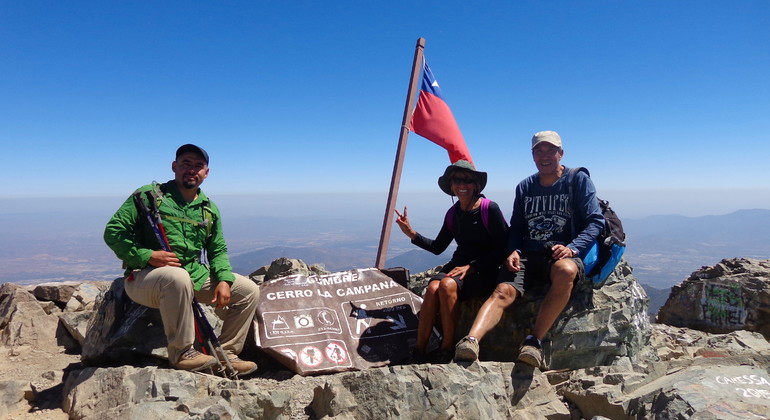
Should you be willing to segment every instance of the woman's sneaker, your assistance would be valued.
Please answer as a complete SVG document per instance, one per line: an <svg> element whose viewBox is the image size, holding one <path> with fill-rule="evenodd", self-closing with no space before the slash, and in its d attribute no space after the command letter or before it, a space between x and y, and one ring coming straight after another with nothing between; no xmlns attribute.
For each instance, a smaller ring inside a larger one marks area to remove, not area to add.
<svg viewBox="0 0 770 420"><path fill-rule="evenodd" d="M197 372L211 367L217 364L217 360L213 356L203 354L191 347L181 355L179 360L176 363L172 363L172 367L182 370Z"/></svg>
<svg viewBox="0 0 770 420"><path fill-rule="evenodd" d="M454 362L472 362L478 360L479 352L479 346L478 342L476 338L471 336L467 336L462 338L456 346L454 357Z"/></svg>
<svg viewBox="0 0 770 420"><path fill-rule="evenodd" d="M522 342L519 355L518 360L531 366L539 368L543 366L543 357L542 348L537 339L533 337L529 337Z"/></svg>

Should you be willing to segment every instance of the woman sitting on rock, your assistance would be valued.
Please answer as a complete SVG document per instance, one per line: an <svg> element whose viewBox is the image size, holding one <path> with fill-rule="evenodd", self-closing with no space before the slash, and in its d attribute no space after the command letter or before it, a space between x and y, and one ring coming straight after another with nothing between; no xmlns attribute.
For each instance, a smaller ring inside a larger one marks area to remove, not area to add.
<svg viewBox="0 0 770 420"><path fill-rule="evenodd" d="M396 211L397 216L396 223L412 243L437 255L444 252L454 238L457 247L450 261L436 274L432 276L425 293L419 317L417 340L413 362L424 362L426 358L426 348L438 314L441 320L442 338L440 348L430 361L440 363L449 363L453 356L455 343L454 339L459 313L459 302L479 296L486 296L494 290L497 273L506 256L507 224L498 205L481 194L487 182L487 174L476 170L472 163L465 160L459 160L447 168L437 182L442 191L459 199L447 212L441 229L436 238L431 240L416 232L410 225L405 206L403 214Z"/></svg>

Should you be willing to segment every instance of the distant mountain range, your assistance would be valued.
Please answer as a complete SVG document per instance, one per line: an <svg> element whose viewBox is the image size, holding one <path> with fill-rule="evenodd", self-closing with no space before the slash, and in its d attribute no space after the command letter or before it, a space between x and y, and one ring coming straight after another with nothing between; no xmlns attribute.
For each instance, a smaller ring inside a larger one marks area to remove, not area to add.
<svg viewBox="0 0 770 420"><path fill-rule="evenodd" d="M742 210L719 216L686 217L677 215L653 216L641 219L622 220L627 234L627 250L624 257L634 269L635 276L643 283L661 289L667 289L686 278L694 271L705 265L713 265L725 258L744 257L768 260L770 255L770 210L759 209L755 210ZM235 270L246 273L268 264L274 259L282 256L301 259L308 263L323 263L327 269L334 271L373 266L376 250L370 245L356 245L347 241L342 247L331 244L297 247L269 247L247 252L231 257ZM415 248L388 258L386 265L406 267L413 273L424 271L447 262L451 256L452 248L440 256Z"/></svg>
<svg viewBox="0 0 770 420"><path fill-rule="evenodd" d="M703 266L713 265L725 258L744 257L770 260L770 210L756 209L737 211L729 214L717 216L687 217L677 215L653 216L641 219L622 220L627 234L627 249L625 257L634 270L634 274L650 296L650 314L654 315L667 299L671 287L685 279L693 272ZM322 263L328 270L335 271L373 266L376 250L370 247L347 244L343 247L337 247L332 244L322 246L302 247L270 247L244 253L230 258L236 272L249 273L279 257L299 258L308 263ZM387 259L386 267L406 267L413 273L419 273L443 264L450 260L452 249L438 256L418 248L414 248Z"/></svg>
<svg viewBox="0 0 770 420"><path fill-rule="evenodd" d="M730 214L715 216L689 217L675 215L665 216L653 216L636 220L623 220L624 226L627 236L627 249L625 257L634 269L635 277L644 283L659 288L668 288L682 281L700 267L713 265L725 258L742 257L761 259L770 259L770 209L739 210Z"/></svg>

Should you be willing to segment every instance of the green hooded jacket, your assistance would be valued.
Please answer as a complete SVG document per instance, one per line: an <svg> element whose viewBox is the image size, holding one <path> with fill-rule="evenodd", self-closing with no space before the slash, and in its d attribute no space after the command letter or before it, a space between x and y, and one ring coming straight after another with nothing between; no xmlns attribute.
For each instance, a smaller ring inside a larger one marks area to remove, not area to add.
<svg viewBox="0 0 770 420"><path fill-rule="evenodd" d="M158 195L162 197L158 206L158 210L171 248L192 279L195 290L200 290L204 282L210 277L214 281L224 281L232 283L234 279L223 234L219 209L199 189L197 198L191 204L185 201L173 180L162 185L150 184L139 188L137 192L143 192L158 188ZM106 243L122 261L127 275L134 270L146 268L153 251L162 249L149 223L144 216L140 216L132 195L121 206L106 225L104 239ZM207 230L205 213L210 213L211 225ZM210 266L201 262L204 250ZM166 192L161 195L160 191Z"/></svg>

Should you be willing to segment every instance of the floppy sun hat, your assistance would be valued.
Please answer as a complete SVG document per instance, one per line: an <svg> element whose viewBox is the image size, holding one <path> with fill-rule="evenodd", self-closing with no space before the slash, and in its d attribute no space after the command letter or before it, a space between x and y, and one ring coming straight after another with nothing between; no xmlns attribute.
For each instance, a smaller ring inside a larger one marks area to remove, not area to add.
<svg viewBox="0 0 770 420"><path fill-rule="evenodd" d="M441 190L452 197L454 194L451 189L451 179L454 173L467 171L472 172L478 183L479 187L479 193L483 190L487 182L487 172L477 171L472 163L466 160L459 160L445 168L444 174L438 178L438 184Z"/></svg>

